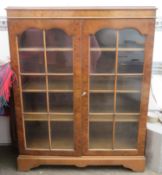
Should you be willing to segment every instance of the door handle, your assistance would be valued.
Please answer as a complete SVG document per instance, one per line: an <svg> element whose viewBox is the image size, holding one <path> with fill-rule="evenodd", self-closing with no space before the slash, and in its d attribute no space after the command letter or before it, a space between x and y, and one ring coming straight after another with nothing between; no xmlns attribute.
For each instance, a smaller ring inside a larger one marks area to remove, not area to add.
<svg viewBox="0 0 162 175"><path fill-rule="evenodd" d="M87 93L88 92L84 91L81 96L85 96Z"/></svg>

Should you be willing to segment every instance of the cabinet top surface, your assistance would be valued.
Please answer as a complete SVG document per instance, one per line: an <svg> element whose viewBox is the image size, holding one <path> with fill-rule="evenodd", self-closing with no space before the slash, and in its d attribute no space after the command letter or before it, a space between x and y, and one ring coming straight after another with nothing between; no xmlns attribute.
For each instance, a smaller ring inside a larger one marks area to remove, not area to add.
<svg viewBox="0 0 162 175"><path fill-rule="evenodd" d="M10 10L34 10L32 9L37 10L44 10L42 9L47 10L48 8L48 10L52 9L59 10L113 10L111 9L117 10L115 9L121 10L119 9L123 10L127 10L125 9L132 10L130 9L135 10L139 10L137 9L141 10L141 9L145 10L152 9L156 9L156 7L154 6L77 6L79 7L75 6L71 6L67 7L64 6L60 7L62 6L58 7L60 6L56 6L54 7L8 7L5 9Z"/></svg>
<svg viewBox="0 0 162 175"><path fill-rule="evenodd" d="M156 7L152 6L118 6L120 7L115 6L111 7L112 6L94 6L92 7L9 7L6 9L8 18L155 18L156 14Z"/></svg>

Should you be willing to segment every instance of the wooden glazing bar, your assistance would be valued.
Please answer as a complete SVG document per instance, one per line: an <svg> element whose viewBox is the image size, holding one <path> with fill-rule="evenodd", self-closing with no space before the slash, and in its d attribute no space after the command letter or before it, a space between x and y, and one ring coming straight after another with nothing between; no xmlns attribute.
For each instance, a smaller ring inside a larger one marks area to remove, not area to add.
<svg viewBox="0 0 162 175"><path fill-rule="evenodd" d="M48 129L49 143L49 147L51 151L52 147L51 134L50 117L49 114L50 109L49 104L49 100L48 85L48 77L47 72L48 74L47 60L46 45L46 37L45 30L43 30L43 38L44 52L44 60L45 66L46 80L46 99L47 105L48 119Z"/></svg>
<svg viewBox="0 0 162 175"><path fill-rule="evenodd" d="M116 98L117 95L117 91L116 93L117 89L117 79L118 65L118 47L119 37L119 33L117 30L116 35L116 49L115 64L115 72L114 87L114 113L116 113L116 100L117 96ZM112 138L112 149L114 149L115 143L115 115L113 115L113 130L112 135L113 133Z"/></svg>
<svg viewBox="0 0 162 175"><path fill-rule="evenodd" d="M21 115L23 116L22 119L22 125L23 129L24 133L23 131L24 142L25 146L24 144L25 150L27 147L26 140L25 125L24 117L22 114L24 113L24 108L23 101L22 92L23 94L22 89L21 75L20 70L20 61L19 52L18 39L18 35L16 38L16 49L17 53L16 51L17 55L18 67L18 75L19 73L18 77L19 81L20 92L20 96L21 100L20 98L21 103L21 107L22 113Z"/></svg>

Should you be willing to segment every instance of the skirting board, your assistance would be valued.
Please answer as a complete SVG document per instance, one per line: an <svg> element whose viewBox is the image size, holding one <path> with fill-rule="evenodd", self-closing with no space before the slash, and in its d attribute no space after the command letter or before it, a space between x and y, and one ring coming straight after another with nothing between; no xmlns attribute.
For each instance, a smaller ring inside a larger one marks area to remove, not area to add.
<svg viewBox="0 0 162 175"><path fill-rule="evenodd" d="M18 164L18 170L21 171L28 171L32 168L39 167L37 166L44 165L74 165L78 167L85 167L91 165L97 166L108 165L113 166L117 165L121 165L134 171L139 172L143 172L145 168L145 157L143 156L83 156L79 157L61 156L41 156L23 155L19 155L17 160Z"/></svg>

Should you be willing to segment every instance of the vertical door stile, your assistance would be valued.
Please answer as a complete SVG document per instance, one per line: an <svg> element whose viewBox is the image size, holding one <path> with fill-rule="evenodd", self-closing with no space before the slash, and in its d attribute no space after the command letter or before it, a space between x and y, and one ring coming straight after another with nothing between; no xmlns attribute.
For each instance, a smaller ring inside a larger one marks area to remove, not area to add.
<svg viewBox="0 0 162 175"><path fill-rule="evenodd" d="M81 51L81 44L80 40L81 36L81 25L80 20L76 20L74 23L74 29L73 46L73 83L73 99L74 107L73 105L74 111L74 131L73 129L74 137L74 148L77 155L80 156L81 154L82 149L81 138L81 55L80 57Z"/></svg>
<svg viewBox="0 0 162 175"><path fill-rule="evenodd" d="M47 106L48 120L48 133L49 139L48 137L49 141L49 147L50 151L52 149L51 136L51 127L50 122L49 107L49 93L48 88L49 90L48 85L48 75L47 60L46 45L46 34L44 29L43 32L43 40L44 54L44 58L45 70L46 84L46 96Z"/></svg>
<svg viewBox="0 0 162 175"><path fill-rule="evenodd" d="M89 139L88 132L88 119L89 101L89 90L88 92L89 86L88 77L89 71L88 73L89 57L89 42L88 35L85 31L85 21L82 21L82 37L81 41L82 51L81 57L82 55L82 69L81 67L82 73L82 86L81 91L82 89L81 100L82 118L82 131L83 129L82 136L82 141L83 149L82 147L83 153L83 154L87 154L88 148ZM82 96L82 95L85 91L86 93L86 95Z"/></svg>
<svg viewBox="0 0 162 175"><path fill-rule="evenodd" d="M120 32L116 31L116 47L115 62L115 70L114 85L114 107L113 111L114 109L113 120L113 128L112 135L113 133L112 140L112 149L114 149L115 145L114 147L115 143L115 127L116 123L115 119L116 111L116 106L117 102L116 104L117 96L117 80L118 76L117 78L118 68L118 47L119 37L119 33Z"/></svg>

